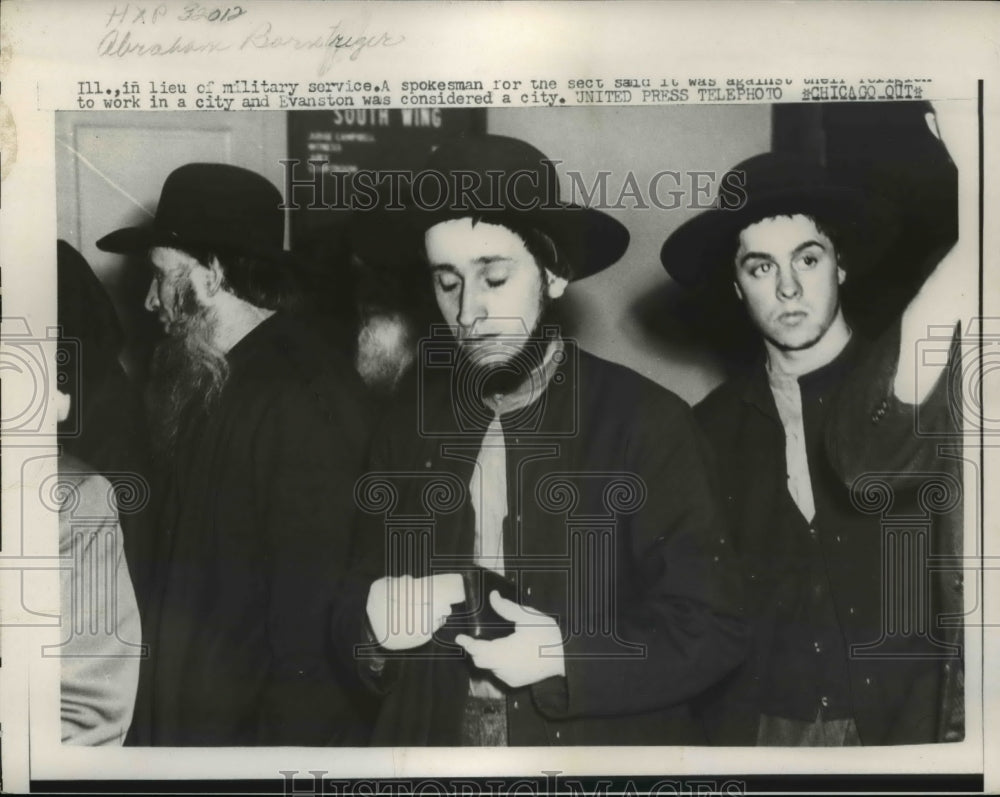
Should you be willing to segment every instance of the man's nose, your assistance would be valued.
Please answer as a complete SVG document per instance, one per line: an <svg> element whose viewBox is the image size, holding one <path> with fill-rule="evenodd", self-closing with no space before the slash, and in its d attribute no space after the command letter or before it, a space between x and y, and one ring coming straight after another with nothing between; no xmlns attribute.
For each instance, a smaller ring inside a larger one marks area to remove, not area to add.
<svg viewBox="0 0 1000 797"><path fill-rule="evenodd" d="M461 288L460 304L457 322L463 329L471 329L479 321L487 317L487 313L480 292L473 287L466 285Z"/></svg>
<svg viewBox="0 0 1000 797"><path fill-rule="evenodd" d="M778 297L784 300L791 300L799 297L802 292L801 285L793 268L789 267L779 268L776 289Z"/></svg>
<svg viewBox="0 0 1000 797"><path fill-rule="evenodd" d="M144 305L145 309L150 312L156 312L160 305L158 294L156 287L156 281L155 279L151 281L145 298Z"/></svg>

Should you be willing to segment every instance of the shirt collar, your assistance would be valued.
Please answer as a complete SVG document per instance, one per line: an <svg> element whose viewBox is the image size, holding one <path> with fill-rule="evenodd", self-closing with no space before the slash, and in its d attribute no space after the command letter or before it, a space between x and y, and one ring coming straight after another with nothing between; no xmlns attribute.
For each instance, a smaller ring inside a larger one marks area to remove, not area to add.
<svg viewBox="0 0 1000 797"><path fill-rule="evenodd" d="M772 373L768 365L766 354L762 354L757 359L754 367L740 377L740 394L744 401L756 406L769 415L777 417L777 412L771 388L771 380L782 381L785 377L779 373ZM801 390L822 390L833 380L837 380L855 361L862 341L857 333L851 335L846 344L830 361L808 373L787 378L798 382Z"/></svg>

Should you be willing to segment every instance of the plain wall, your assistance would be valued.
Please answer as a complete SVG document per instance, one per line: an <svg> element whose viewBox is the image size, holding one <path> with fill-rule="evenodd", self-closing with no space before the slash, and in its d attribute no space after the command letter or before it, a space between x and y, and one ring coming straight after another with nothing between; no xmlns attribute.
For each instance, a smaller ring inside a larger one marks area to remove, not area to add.
<svg viewBox="0 0 1000 797"><path fill-rule="evenodd" d="M688 106L647 107L600 107L545 109L489 109L488 132L522 138L558 162L563 199L571 199L567 168L579 172L585 185L592 186L600 171L612 172L607 179L609 204L615 204L630 170L644 193L652 176L661 171L722 173L746 158L771 149L771 105ZM722 380L721 368L709 350L688 338L666 315L677 290L659 262L660 246L672 230L699 211L688 207L693 198L687 178L680 185L686 193L678 210L661 210L647 201L651 209L614 209L607 211L628 227L632 239L624 258L604 272L571 285L567 293L572 333L585 350L630 367L670 389L692 404ZM660 181L660 204L672 205L668 191L677 187L670 177ZM696 198L703 205L715 198L713 180L711 195ZM625 206L636 204L626 197ZM703 186L709 178L698 178Z"/></svg>

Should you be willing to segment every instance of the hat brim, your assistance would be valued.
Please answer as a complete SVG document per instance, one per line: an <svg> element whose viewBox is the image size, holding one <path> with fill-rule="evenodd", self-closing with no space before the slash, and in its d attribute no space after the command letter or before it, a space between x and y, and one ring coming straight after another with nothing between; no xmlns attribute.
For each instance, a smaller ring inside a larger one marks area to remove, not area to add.
<svg viewBox="0 0 1000 797"><path fill-rule="evenodd" d="M119 254L130 254L147 251L152 248L160 246L164 247L181 248L185 246L214 247L260 258L277 263L285 264L297 262L295 254L286 250L266 247L250 246L244 241L232 241L215 237L181 236L157 229L153 226L120 228L104 236L96 242L96 246L103 251Z"/></svg>
<svg viewBox="0 0 1000 797"><path fill-rule="evenodd" d="M694 288L727 274L727 270L731 265L738 234L746 226L766 218L783 215L808 215L837 225L849 239L850 257L844 259L845 271L852 274L866 271L876 265L900 230L900 216L894 205L881 197L850 188L827 187L801 191L780 192L757 197L736 210L713 208L689 220L676 229L663 244L660 255L661 262L671 277L684 287Z"/></svg>
<svg viewBox="0 0 1000 797"><path fill-rule="evenodd" d="M119 254L130 254L148 249L164 243L157 240L156 231L150 227L129 227L116 230L102 237L96 242L96 246L102 251Z"/></svg>
<svg viewBox="0 0 1000 797"><path fill-rule="evenodd" d="M627 250L630 240L629 231L623 224L607 214L587 207L561 203L520 211L505 209L472 211L468 210L429 210L412 207L394 211L383 209L355 213L351 232L354 251L364 259L399 264L413 261L423 246L425 232L436 224L473 215L483 222L516 228L531 226L549 235L571 265L570 279L577 280L591 276L619 261Z"/></svg>

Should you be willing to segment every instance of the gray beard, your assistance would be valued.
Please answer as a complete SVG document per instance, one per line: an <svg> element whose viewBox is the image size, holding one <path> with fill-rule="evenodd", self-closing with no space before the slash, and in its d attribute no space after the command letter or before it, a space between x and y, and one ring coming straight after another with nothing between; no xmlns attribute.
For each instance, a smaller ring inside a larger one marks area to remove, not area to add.
<svg viewBox="0 0 1000 797"><path fill-rule="evenodd" d="M399 313L386 312L369 314L364 320L358 334L355 366L367 386L379 396L389 396L396 388L402 376L414 361L416 348L415 333L411 322Z"/></svg>
<svg viewBox="0 0 1000 797"><path fill-rule="evenodd" d="M173 324L167 337L158 344L153 353L146 393L146 400L153 452L157 460L169 462L175 456L178 442L186 427L200 415L208 415L215 409L230 373L225 355L212 344L217 323L214 312L198 304L193 292L186 290L182 299L183 313L180 320Z"/></svg>

